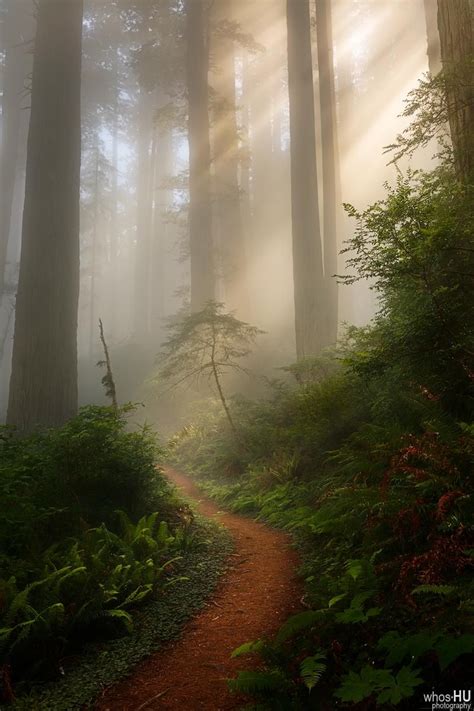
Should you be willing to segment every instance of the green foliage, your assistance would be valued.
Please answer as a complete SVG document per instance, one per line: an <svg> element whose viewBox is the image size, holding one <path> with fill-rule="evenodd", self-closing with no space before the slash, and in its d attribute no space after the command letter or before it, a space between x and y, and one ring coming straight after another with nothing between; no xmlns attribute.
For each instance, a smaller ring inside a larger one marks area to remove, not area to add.
<svg viewBox="0 0 474 711"><path fill-rule="evenodd" d="M18 438L10 428L0 430L0 496L6 515L0 518L0 550L12 557L29 555L34 559L40 550L60 537L79 534L85 527L105 523L112 524L115 518L114 510L122 509L136 519L153 508L166 516L171 509L166 502L170 501L169 487L157 473L155 466L156 459L161 453L149 429L131 432L126 429L130 406L117 412L114 408L93 406L82 409L78 416L59 429L36 433L28 437Z"/></svg>
<svg viewBox="0 0 474 711"><path fill-rule="evenodd" d="M399 177L395 187L387 187L387 197L361 213L347 205L348 212L357 222L356 235L348 242L345 252L352 252L347 264L354 270L352 275L342 279L348 283L364 278L371 279L382 298L381 305L363 362L356 366L381 370L394 369L406 384L414 377L419 386L443 403L444 407L458 415L472 414L472 368L474 304L472 297L472 281L474 273L473 228L474 221L472 188L458 183L443 171L408 173L407 177Z"/></svg>
<svg viewBox="0 0 474 711"><path fill-rule="evenodd" d="M458 658L465 654L470 654L474 652L474 635L468 634L457 636L448 635L441 632L432 632L424 631L411 635L403 637L396 631L390 631L380 639L378 647L386 652L386 663L390 665L402 662L407 659L415 661L430 651L435 652L438 659L439 666L442 671Z"/></svg>
<svg viewBox="0 0 474 711"><path fill-rule="evenodd" d="M0 611L0 664L10 664L16 674L37 676L54 668L57 659L71 643L96 637L130 633L133 627L132 618L127 609L133 608L151 596L160 581L164 583L167 579L166 571L176 559L168 558L176 550L174 536L169 534L166 524L158 523L156 514L144 517L136 524L132 524L124 512L120 512L120 519L126 531L123 536L113 533L105 525L89 530L75 542L56 545L45 551L41 561L42 572L38 572L38 578L23 588L19 587L14 577L0 581L2 605ZM38 647L43 650L41 658L37 658Z"/></svg>
<svg viewBox="0 0 474 711"><path fill-rule="evenodd" d="M60 429L37 432L21 439L9 428L3 428L0 435L0 494L4 506L0 520L1 567L0 586L0 668L9 670L14 685L56 677L59 672L59 661L69 650L80 649L84 642L130 634L133 628L132 612L141 604L170 584L183 579L173 573L179 557L188 544L188 531L168 486L155 467L155 458L160 452L149 430L131 432L126 429L126 415L131 409L89 407Z"/></svg>
<svg viewBox="0 0 474 711"><path fill-rule="evenodd" d="M170 335L163 345L159 360L161 366L159 377L171 382L174 386L189 379L214 378L216 369L219 376L231 371L246 371L239 361L249 355L256 338L262 332L257 328L238 320L231 314L225 312L223 304L211 301L199 312L195 312L181 319L171 322L168 328Z"/></svg>
<svg viewBox="0 0 474 711"><path fill-rule="evenodd" d="M301 676L306 687L307 687L310 692L316 685L319 682L327 667L324 661L327 655L323 652L319 652L314 655L305 658L300 665L300 670Z"/></svg>
<svg viewBox="0 0 474 711"><path fill-rule="evenodd" d="M280 629L276 638L277 644L281 644L291 638L303 631L314 627L321 619L321 615L320 611L308 610L292 616L286 620L285 624Z"/></svg>
<svg viewBox="0 0 474 711"><path fill-rule="evenodd" d="M402 667L395 676L388 669L376 669L370 666L364 666L359 674L351 671L343 679L340 689L334 695L345 702L358 703L371 696L375 695L379 704L389 703L397 706L404 699L412 696L417 686L423 683L422 679L418 676L418 670L414 670L410 667Z"/></svg>
<svg viewBox="0 0 474 711"><path fill-rule="evenodd" d="M234 658L253 653L261 653L264 647L264 642L261 640L254 641L245 643L237 648L232 652L231 657Z"/></svg>
<svg viewBox="0 0 474 711"><path fill-rule="evenodd" d="M270 692L274 693L283 691L287 686L286 678L280 673L276 671L271 671L267 672L261 671L240 671L236 679L229 680L229 687L231 691L247 694L258 695L262 694L266 695Z"/></svg>
<svg viewBox="0 0 474 711"><path fill-rule="evenodd" d="M67 711L78 708L90 708L106 687L126 676L144 658L181 634L183 625L201 608L218 583L232 548L231 538L223 528L214 523L197 518L190 525L190 543L183 552L180 560L173 564L172 578L177 577L181 582L173 586L171 594L166 594L160 585L143 605L129 611L133 618L133 630L122 636L105 639L101 637L98 644L91 643L81 648L80 653L61 659L62 674L49 682L36 685L31 689L24 685L17 686L18 696L14 708L20 711L30 711L34 709L47 709L51 711Z"/></svg>

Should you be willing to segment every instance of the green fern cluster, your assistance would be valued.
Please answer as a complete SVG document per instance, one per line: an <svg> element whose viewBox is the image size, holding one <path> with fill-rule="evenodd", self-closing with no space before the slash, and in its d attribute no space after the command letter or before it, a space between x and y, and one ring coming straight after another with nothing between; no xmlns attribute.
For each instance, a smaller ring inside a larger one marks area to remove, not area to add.
<svg viewBox="0 0 474 711"><path fill-rule="evenodd" d="M149 430L127 431L126 417L131 408L88 407L61 429L37 432L21 438L8 428L0 428L0 497L2 504L0 527L0 701L10 702L13 691L25 684L57 676L60 672L60 659L70 651L80 649L86 641L125 634L132 628L131 611L152 595L180 579L175 570L176 560L192 542L191 521L156 467L156 456L161 452Z"/></svg>
<svg viewBox="0 0 474 711"><path fill-rule="evenodd" d="M122 510L118 514L122 533L114 533L103 524L84 533L80 540L51 547L44 553L41 570L36 578L21 589L14 577L0 581L0 666L11 666L15 678L28 676L33 677L46 673L53 674L60 658L70 646L101 636L120 635L131 631L133 623L130 611L151 595L159 587L175 583L172 571L182 538L178 540L170 531L165 521L158 522L157 513L142 517L135 525Z"/></svg>
<svg viewBox="0 0 474 711"><path fill-rule="evenodd" d="M462 656L474 653L474 635L466 634L456 636L427 630L404 636L395 631L388 632L379 639L366 663L356 671L350 668L341 676L340 672L343 644L350 646L351 626L368 639L371 633L370 627L383 610L371 605L372 598L377 597L377 591L372 586L376 580L372 562L362 559L346 561L346 572L341 581L343 592L329 600L326 606L317 610L307 610L290 617L272 640L259 640L243 644L233 652L232 656L253 655L261 657L264 669L240 672L229 684L231 690L256 697L263 703L262 708L303 709L320 708L321 699L333 694L333 703L337 704L336 699L349 704L357 704L365 700L375 699L378 706L395 706L412 697L419 686L424 684L423 672L428 672L434 654L440 675ZM425 591L442 595L447 593L442 589ZM321 692L315 696L310 693L316 686ZM332 639L335 635L344 643ZM297 665L294 658L301 660Z"/></svg>

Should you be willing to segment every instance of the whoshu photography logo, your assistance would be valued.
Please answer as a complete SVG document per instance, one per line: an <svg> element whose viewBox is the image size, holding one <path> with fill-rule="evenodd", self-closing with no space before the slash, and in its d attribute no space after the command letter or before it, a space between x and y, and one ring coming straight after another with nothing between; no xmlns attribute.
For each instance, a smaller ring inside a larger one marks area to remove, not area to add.
<svg viewBox="0 0 474 711"><path fill-rule="evenodd" d="M431 711L445 710L462 711L471 711L472 707L472 697L473 699L472 689L454 689L450 691L442 692L437 692L434 688L432 691L423 693L422 709L428 709Z"/></svg>

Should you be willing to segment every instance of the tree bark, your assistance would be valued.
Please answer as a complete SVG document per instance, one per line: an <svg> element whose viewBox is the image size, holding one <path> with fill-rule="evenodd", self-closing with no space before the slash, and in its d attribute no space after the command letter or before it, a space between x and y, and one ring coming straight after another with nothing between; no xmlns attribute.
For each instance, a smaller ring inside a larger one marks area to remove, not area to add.
<svg viewBox="0 0 474 711"><path fill-rule="evenodd" d="M324 282L318 200L315 135L315 122L309 4L308 0L287 0L288 65L290 120L291 173L292 223L296 348L298 359L318 354L326 341L324 330Z"/></svg>
<svg viewBox="0 0 474 711"><path fill-rule="evenodd" d="M172 191L165 185L173 173L173 141L172 130L170 126L157 124L156 129L156 152L154 172L154 190L152 233L152 265L151 288L151 324L154 342L161 342L163 333L164 319L167 315L167 301L169 301L169 292L176 280L176 276L173 272L175 268L170 262L172 258L173 242L173 230L167 214L172 205Z"/></svg>
<svg viewBox="0 0 474 711"><path fill-rule="evenodd" d="M220 34L219 23L232 20L232 0L221 0L213 6L213 22L215 30L212 39L212 54L216 70L213 74L212 84L215 92L213 124L213 162L214 170L215 202L217 210L218 245L222 262L225 301L230 309L248 317L247 309L248 286L246 282L246 259L240 196L239 175L239 141L236 112L234 41Z"/></svg>
<svg viewBox="0 0 474 711"><path fill-rule="evenodd" d="M117 47L113 55L112 73L114 85L113 90L113 96L112 139L112 174L111 197L110 232L110 290L109 297L111 320L110 326L112 334L115 334L118 314L116 305L119 288L117 278L118 261L120 248L119 247L119 221L118 217L119 209L119 190L118 186L119 164L119 113L120 109L119 104L120 83L119 72L119 55Z"/></svg>
<svg viewBox="0 0 474 711"><path fill-rule="evenodd" d="M152 133L153 105L151 95L142 87L140 91L138 152L137 209L137 228L135 254L135 289L134 312L134 339L141 344L148 342L149 330L150 302L149 286L150 282L151 230L152 205L151 198L150 183L152 179L152 157L151 153L152 141Z"/></svg>
<svg viewBox="0 0 474 711"><path fill-rule="evenodd" d="M4 23L5 59L3 83L1 159L0 166L0 301L5 290L6 264L16 177L17 173L17 161L20 138L22 95L25 89L25 80L27 71L28 49L24 32L26 24L25 19L25 4L16 0L9 0Z"/></svg>
<svg viewBox="0 0 474 711"><path fill-rule="evenodd" d="M327 345L332 345L337 341L338 319L338 287L336 279L338 250L338 228L337 179L338 172L337 127L332 32L331 6L329 0L316 0L316 20L321 120L323 196L324 267L326 292L326 323L325 334L327 338Z"/></svg>
<svg viewBox="0 0 474 711"><path fill-rule="evenodd" d="M93 217L91 236L91 257L90 280L89 326L89 356L92 361L96 348L96 318L95 314L97 297L96 288L97 256L97 247L99 227L100 184L99 178L100 164L100 154L99 137L96 133L95 159L94 174Z"/></svg>
<svg viewBox="0 0 474 711"><path fill-rule="evenodd" d="M426 25L427 52L429 71L432 76L436 76L441 69L441 58L440 41L437 22L437 0L424 0L424 10Z"/></svg>
<svg viewBox="0 0 474 711"><path fill-rule="evenodd" d="M189 180L189 226L191 269L191 310L200 311L208 301L213 299L215 293L213 255L211 193L210 168L210 134L208 100L209 96L208 77L208 64L207 21L203 0L186 0L186 29L187 45L186 68L188 108Z"/></svg>
<svg viewBox="0 0 474 711"><path fill-rule="evenodd" d="M37 29L33 73L21 255L8 416L8 423L26 432L37 426L59 426L77 412L77 318L79 287L79 204L81 137L80 104L82 27L83 5L81 0L39 0Z"/></svg>
<svg viewBox="0 0 474 711"><path fill-rule="evenodd" d="M474 51L473 12L470 0L438 0L438 23L443 70L446 75L446 92L448 107L448 115L456 168L460 180L468 182L472 177L474 169Z"/></svg>

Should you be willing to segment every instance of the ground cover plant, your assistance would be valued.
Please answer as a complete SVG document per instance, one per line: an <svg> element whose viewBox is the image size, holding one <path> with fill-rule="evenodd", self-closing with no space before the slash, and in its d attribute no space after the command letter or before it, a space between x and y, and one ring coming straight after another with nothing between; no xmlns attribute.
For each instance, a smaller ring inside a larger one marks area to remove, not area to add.
<svg viewBox="0 0 474 711"><path fill-rule="evenodd" d="M474 600L472 468L473 461L472 396L473 351L472 248L472 187L456 180L446 163L433 172L409 174L387 190L387 197L362 212L348 208L358 227L348 247L353 274L346 279L371 278L380 296L380 309L371 327L348 330L338 347L319 359L303 361L288 369L287 376L295 376L295 385L286 378L272 384L268 397L260 402L233 401L232 413L239 426L239 439L231 438L222 419L208 415L185 428L174 440L175 461L201 478L204 490L234 510L258 516L293 533L303 553L307 610L287 621L274 640L253 640L234 652L253 655L260 660L253 672L243 672L230 683L232 689L254 694L264 708L412 708L413 698L432 688L464 688L474 651L474 633L470 622Z"/></svg>
<svg viewBox="0 0 474 711"><path fill-rule="evenodd" d="M180 559L173 564L173 585L166 590L158 585L143 604L131 610L133 628L125 635L96 639L80 646L80 653L69 654L61 660L61 673L59 677L24 689L24 693L18 695L12 708L20 710L47 709L51 711L68 711L93 707L105 688L122 679L131 672L136 664L181 634L184 624L201 609L214 590L227 564L229 554L232 550L231 538L222 527L196 516L190 525L185 546L180 552Z"/></svg>
<svg viewBox="0 0 474 711"><path fill-rule="evenodd" d="M84 642L128 634L133 628L132 610L160 590L176 581L175 565L187 544L192 519L154 465L160 453L153 435L147 429L131 432L126 429L128 408L87 407L60 429L40 431L20 439L11 428L2 429L0 447L0 485L3 510L0 526L1 560L0 591L0 655L2 701L7 702L30 683L55 678L60 674L64 657L80 649Z"/></svg>

